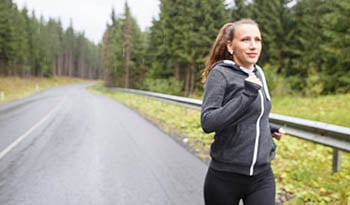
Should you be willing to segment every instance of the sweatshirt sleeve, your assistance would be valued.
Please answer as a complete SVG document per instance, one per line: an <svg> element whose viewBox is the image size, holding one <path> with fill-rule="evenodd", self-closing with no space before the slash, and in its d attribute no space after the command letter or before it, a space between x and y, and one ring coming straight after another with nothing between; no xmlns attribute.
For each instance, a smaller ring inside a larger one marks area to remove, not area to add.
<svg viewBox="0 0 350 205"><path fill-rule="evenodd" d="M280 127L280 126L272 124L270 124L270 127L271 133L278 132Z"/></svg>
<svg viewBox="0 0 350 205"><path fill-rule="evenodd" d="M226 127L230 123L241 116L241 114L245 112L248 106L258 95L258 91L260 88L260 86L250 82L244 80L244 89L236 93L227 103L223 105L223 102L226 90L227 85L227 81L222 73L216 70L212 70L209 75L206 83L201 112L201 125L203 130L207 133L220 130Z"/></svg>

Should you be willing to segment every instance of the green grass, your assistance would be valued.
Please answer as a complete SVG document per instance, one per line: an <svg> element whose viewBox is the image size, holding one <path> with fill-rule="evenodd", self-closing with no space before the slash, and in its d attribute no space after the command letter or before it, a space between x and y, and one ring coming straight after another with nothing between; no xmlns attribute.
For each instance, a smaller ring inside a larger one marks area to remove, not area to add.
<svg viewBox="0 0 350 205"><path fill-rule="evenodd" d="M284 204L333 204L350 205L350 153L342 153L342 163L341 170L335 174L331 174L332 160L332 149L327 147L293 137L289 136L284 136L281 141L277 141L277 155L272 165L276 176L277 186L277 201L284 202ZM208 151L213 138L213 134L208 135L203 132L200 126L200 112L195 110L188 109L156 100L130 94L107 92L101 88L94 91L108 96L129 106L157 124L162 129L172 135L182 136L187 141L186 146L201 159L204 161L209 161ZM316 120L320 119L325 122L329 122L333 123L333 119L338 119L337 124L347 126L349 122L345 116L349 109L345 102L338 102L338 99L347 100L350 95L342 96L331 96L314 99L293 99L289 102L286 98L274 99L274 113L287 114ZM317 114L321 110L333 111L323 114Z"/></svg>
<svg viewBox="0 0 350 205"><path fill-rule="evenodd" d="M278 178L278 186L282 188L287 192L294 192L295 198L290 201L290 204L300 204L300 200L305 204L350 204L350 153L342 152L342 162L341 171L335 174L330 174L332 165L332 157L333 149L331 148L288 136L282 140L277 142L278 148L277 152L278 156L273 163L276 174ZM348 127L350 127L350 115L347 114L350 109L350 94L337 95L323 96L316 98L294 97L283 97L273 98L273 105L272 112L292 116Z"/></svg>
<svg viewBox="0 0 350 205"><path fill-rule="evenodd" d="M46 78L30 77L26 78L12 77L6 77L0 76L0 104L4 103L21 98L48 88L54 86L58 85L67 84L87 82L87 80L80 79L76 78L62 77Z"/></svg>
<svg viewBox="0 0 350 205"><path fill-rule="evenodd" d="M345 94L341 95L334 95L324 96L316 98L296 97L279 97L273 98L273 103L272 112L286 115L304 118L338 125L343 126L350 127L350 115L347 114L350 109L350 94Z"/></svg>

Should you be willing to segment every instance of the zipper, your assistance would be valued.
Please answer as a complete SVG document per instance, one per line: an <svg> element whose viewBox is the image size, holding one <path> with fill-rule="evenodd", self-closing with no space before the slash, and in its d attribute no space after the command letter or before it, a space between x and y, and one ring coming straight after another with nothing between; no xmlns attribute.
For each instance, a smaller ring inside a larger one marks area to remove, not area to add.
<svg viewBox="0 0 350 205"><path fill-rule="evenodd" d="M266 79L264 73L261 68L257 65L255 65L255 67L259 72L262 78L263 86L266 97L268 100L269 101L271 101L271 98L269 94L268 87L266 81Z"/></svg>
<svg viewBox="0 0 350 205"><path fill-rule="evenodd" d="M261 112L257 120L256 125L256 136L255 140L254 151L252 163L250 168L250 172L249 174L251 177L254 173L254 167L256 163L258 150L259 146L260 128L260 121L264 112L264 97L261 90L259 90L260 99L261 103Z"/></svg>

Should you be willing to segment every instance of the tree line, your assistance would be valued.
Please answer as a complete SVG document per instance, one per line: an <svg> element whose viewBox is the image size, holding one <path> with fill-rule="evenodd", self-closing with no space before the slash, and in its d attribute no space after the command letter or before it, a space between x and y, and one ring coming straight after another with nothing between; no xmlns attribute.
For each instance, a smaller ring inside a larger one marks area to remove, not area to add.
<svg viewBox="0 0 350 205"><path fill-rule="evenodd" d="M62 26L60 20L51 19L45 20L43 17L37 18L34 11L30 12L25 7L21 10L18 9L17 5L10 0L0 0L0 75L31 76L42 76L46 77L57 76L67 76L85 78L99 78L102 74L102 70L100 64L100 50L99 46L88 40L83 33L76 32L73 28L72 23L66 30Z"/></svg>
<svg viewBox="0 0 350 205"><path fill-rule="evenodd" d="M116 14L113 8L101 42L97 45L86 38L83 33L76 32L71 24L66 30L62 26L60 20L37 18L33 10L30 15L26 8L19 10L12 0L1 0L0 5L0 75L35 76L71 76L87 78L104 78L106 85L149 90L189 96L199 94L204 90L200 79L206 59L220 27L225 23L243 18L251 18L257 21L262 32L263 49L259 64L265 69L271 91L276 94L298 93L304 95L312 95L346 93L350 91L350 29L350 0L232 0L232 4L227 5L225 0L160 0L160 15L154 18L151 27L145 31L141 31L127 4L121 5L124 9L122 14Z"/></svg>
<svg viewBox="0 0 350 205"><path fill-rule="evenodd" d="M350 0L344 0L236 0L232 1L232 5L226 5L224 0L160 0L160 12L158 17L153 19L152 26L142 33L125 2L123 14L117 15L112 10L111 21L104 34L101 51L101 58L107 85L144 89L175 94L192 95L203 90L203 86L200 82L201 74L206 59L220 27L225 23L243 18L251 18L257 21L262 32L263 44L263 50L259 63L265 70L272 91L277 94L298 93L304 95L318 95L323 94L346 93L350 91L350 32L349 28L350 22Z"/></svg>

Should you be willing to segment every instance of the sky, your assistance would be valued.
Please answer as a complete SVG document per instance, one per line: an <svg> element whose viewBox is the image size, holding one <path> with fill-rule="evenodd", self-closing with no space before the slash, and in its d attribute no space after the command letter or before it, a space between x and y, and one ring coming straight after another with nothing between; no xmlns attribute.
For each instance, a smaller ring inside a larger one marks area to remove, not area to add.
<svg viewBox="0 0 350 205"><path fill-rule="evenodd" d="M101 42L103 34L106 28L106 24L110 22L112 8L114 8L116 15L121 15L124 11L124 6L125 0L13 0L13 2L17 4L18 8L22 9L25 5L29 11L29 15L33 9L37 18L43 16L47 21L49 18L60 19L65 30L70 24L72 19L74 31L84 32L86 38L96 43ZM127 0L129 6L132 14L136 19L142 31L151 26L153 18L158 18L159 10L159 0Z"/></svg>

